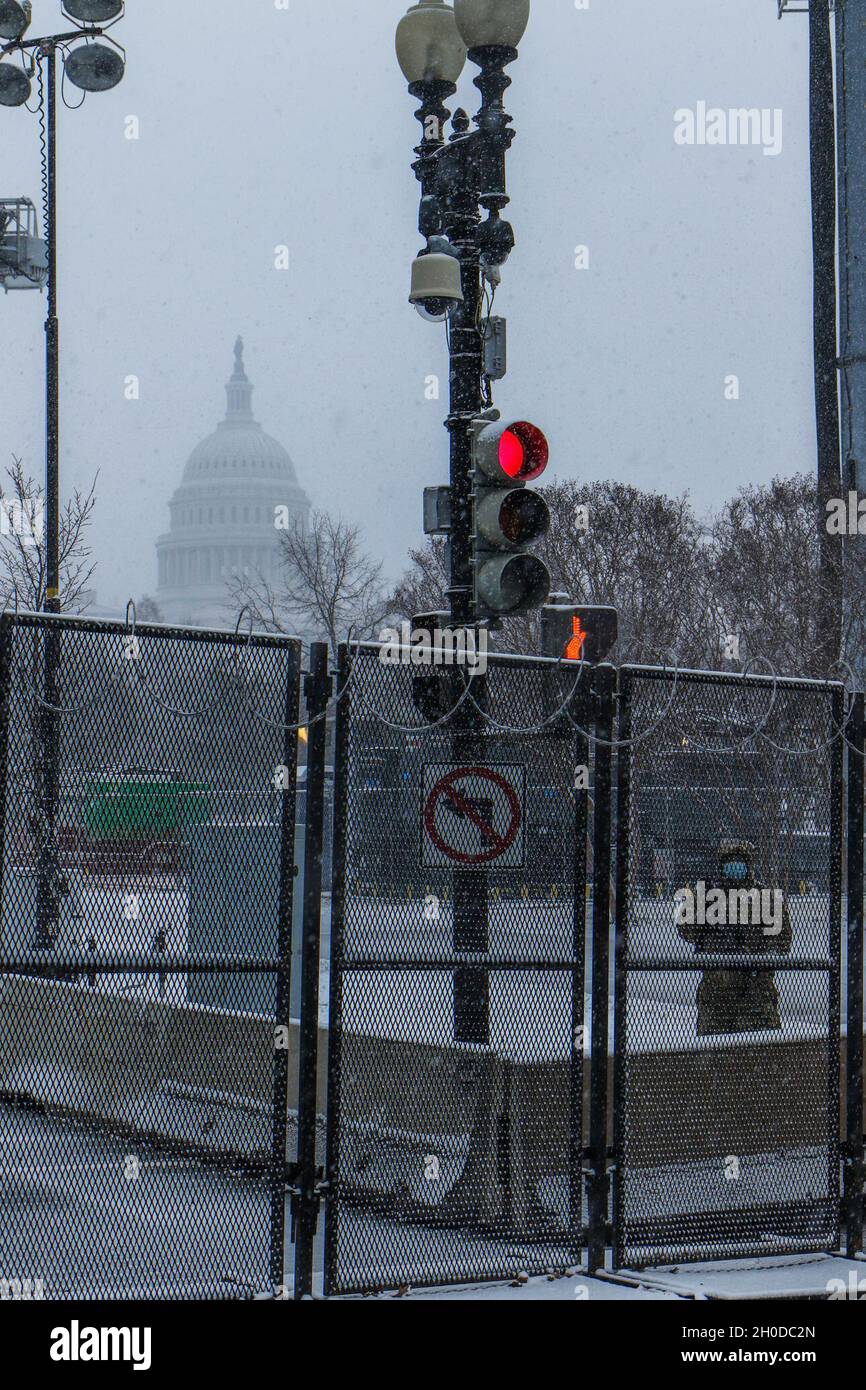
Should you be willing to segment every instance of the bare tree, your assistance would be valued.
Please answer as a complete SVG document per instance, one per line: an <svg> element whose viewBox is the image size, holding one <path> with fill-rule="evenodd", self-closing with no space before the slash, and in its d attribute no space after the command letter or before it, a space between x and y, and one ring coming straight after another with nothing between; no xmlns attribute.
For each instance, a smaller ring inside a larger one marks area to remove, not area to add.
<svg viewBox="0 0 866 1390"><path fill-rule="evenodd" d="M829 674L825 668L826 644L815 641L814 615L830 610L820 600L823 577L819 540L815 526L819 490L812 475L799 474L787 479L776 478L766 485L744 488L722 508L713 525L707 557L707 605L720 617L720 630L740 636L740 660L764 658L781 674L823 677ZM845 595L842 647L851 665L862 665L864 632L866 628L866 586L858 544L840 539L836 568L844 575Z"/></svg>
<svg viewBox="0 0 866 1390"><path fill-rule="evenodd" d="M258 569L233 577L230 588L233 609L248 608L255 625L277 634L295 632L327 640L333 653L351 628L355 637L365 638L373 635L390 608L382 579L382 563L376 563L364 552L359 528L324 512L313 512L308 526L296 522L291 529L280 534L281 560L279 580L273 585Z"/></svg>
<svg viewBox="0 0 866 1390"><path fill-rule="evenodd" d="M423 613L445 611L448 606L446 595L449 584L446 543L443 539L433 537L423 549L412 549L409 554L410 566L397 586L391 600L391 607L398 618L410 620Z"/></svg>
<svg viewBox="0 0 866 1390"><path fill-rule="evenodd" d="M13 456L12 466L7 469L9 487L0 501L0 598L4 607L41 611L44 607L47 595L47 567L44 488L26 474L21 460ZM95 569L87 534L94 510L96 481L95 477L88 491L75 490L60 512L59 541L60 604L62 612L78 613L87 607L89 588Z"/></svg>
<svg viewBox="0 0 866 1390"><path fill-rule="evenodd" d="M581 483L568 481L555 484L544 492L553 518L543 552L556 590L564 590L578 603L616 606L620 613L620 638L616 654L620 660L656 663L675 658L690 661L703 560L701 527L687 496L674 498L615 482Z"/></svg>
<svg viewBox="0 0 866 1390"><path fill-rule="evenodd" d="M15 456L7 471L8 485L0 496L0 599L4 609L43 610L47 599L47 544L44 488L26 474L22 461ZM40 912L46 911L45 902L56 902L63 889L58 868L56 827L46 808L56 809L57 794L49 779L49 751L55 738L38 701L31 698L21 714L21 750L28 772L18 790L23 797L36 860L40 866ZM87 535L94 509L96 478L87 492L76 490L59 513L59 604L62 612L77 613L87 606L89 587L95 568ZM29 685L35 693L44 687L47 640L45 633L35 633L30 644L22 644L20 675L29 667Z"/></svg>

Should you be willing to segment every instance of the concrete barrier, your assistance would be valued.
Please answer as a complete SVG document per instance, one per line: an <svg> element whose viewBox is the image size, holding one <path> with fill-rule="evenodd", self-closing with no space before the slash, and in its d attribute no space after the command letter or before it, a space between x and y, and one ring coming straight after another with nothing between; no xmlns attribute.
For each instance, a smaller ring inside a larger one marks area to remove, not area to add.
<svg viewBox="0 0 866 1390"><path fill-rule="evenodd" d="M566 1058L536 1063L503 1059L483 1048L430 1044L353 1034L343 1036L341 1167L342 1190L377 1205L484 1225L507 1217L511 1230L529 1229L545 1206L560 1205L570 1146L571 1071ZM40 978L1 975L0 985L0 1096L89 1120L131 1136L250 1162L270 1157L274 1038L273 1019L223 1010L114 995ZM635 1167L753 1152L757 1133L769 1150L823 1143L827 1064L820 1039L778 1040L720 1048L640 1053L628 1058L630 1160ZM320 1029L319 1113L324 1115L327 1033ZM290 1057L296 1060L297 1024L290 1025ZM289 1107L297 1108L296 1078L291 1076Z"/></svg>

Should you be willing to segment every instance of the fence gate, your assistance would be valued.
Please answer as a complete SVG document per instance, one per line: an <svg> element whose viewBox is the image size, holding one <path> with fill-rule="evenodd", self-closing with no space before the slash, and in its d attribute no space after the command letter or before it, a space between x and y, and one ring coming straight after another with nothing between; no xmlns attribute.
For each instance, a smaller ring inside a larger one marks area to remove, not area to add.
<svg viewBox="0 0 866 1390"><path fill-rule="evenodd" d="M459 1282L577 1264L583 1239L581 1161L587 793L578 767L587 763L584 735L560 709L575 683L551 662L491 657L487 677L466 689L460 675L386 664L380 647L364 646L341 658L336 764L334 871L331 933L325 1291L332 1293Z"/></svg>
<svg viewBox="0 0 866 1390"><path fill-rule="evenodd" d="M289 640L74 620L23 614L2 622L2 916L0 920L0 1279L13 1287L40 1280L46 1297L226 1297L283 1283L284 1208L296 739L300 647Z"/></svg>
<svg viewBox="0 0 866 1390"><path fill-rule="evenodd" d="M840 908L843 692L837 685L712 674L678 674L645 668L623 668L620 686L616 929L614 1242L617 1267L834 1248L839 1242Z"/></svg>

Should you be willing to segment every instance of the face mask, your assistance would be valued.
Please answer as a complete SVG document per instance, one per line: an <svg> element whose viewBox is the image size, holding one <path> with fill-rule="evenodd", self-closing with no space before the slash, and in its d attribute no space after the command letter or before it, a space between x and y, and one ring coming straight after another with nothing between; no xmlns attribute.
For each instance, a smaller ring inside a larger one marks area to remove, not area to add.
<svg viewBox="0 0 866 1390"><path fill-rule="evenodd" d="M727 878L740 881L744 880L747 876L748 869L744 861L727 862L724 866L724 873Z"/></svg>

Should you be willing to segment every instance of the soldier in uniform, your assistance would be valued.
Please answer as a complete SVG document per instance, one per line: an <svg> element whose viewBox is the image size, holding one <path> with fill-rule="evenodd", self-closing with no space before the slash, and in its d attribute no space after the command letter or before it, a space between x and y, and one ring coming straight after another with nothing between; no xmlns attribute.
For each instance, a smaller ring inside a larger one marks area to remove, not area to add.
<svg viewBox="0 0 866 1390"><path fill-rule="evenodd" d="M772 969L705 970L698 991L698 1036L781 1029L779 995ZM677 922L677 928L682 938L694 946L697 954L781 955L790 953L793 937L787 898L782 896L781 930L768 932L758 913L751 913L747 921L718 926ZM755 847L749 841L722 841L719 848L719 879L709 887L725 890L761 890L762 885L754 876Z"/></svg>

